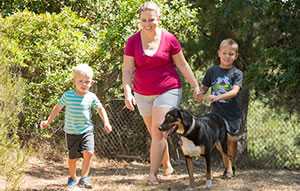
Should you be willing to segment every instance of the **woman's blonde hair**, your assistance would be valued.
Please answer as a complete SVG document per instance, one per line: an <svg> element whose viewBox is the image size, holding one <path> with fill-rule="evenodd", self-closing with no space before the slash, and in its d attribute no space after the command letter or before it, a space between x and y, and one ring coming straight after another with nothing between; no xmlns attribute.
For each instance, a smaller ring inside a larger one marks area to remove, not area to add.
<svg viewBox="0 0 300 191"><path fill-rule="evenodd" d="M93 78L93 71L91 67L87 64L80 64L76 66L72 69L72 79L74 79L77 74L78 76L78 74L87 76Z"/></svg>
<svg viewBox="0 0 300 191"><path fill-rule="evenodd" d="M159 6L155 3L151 1L148 1L141 5L138 11L139 15L141 15L141 13L147 10L154 11L155 11L158 17L160 17L160 10Z"/></svg>

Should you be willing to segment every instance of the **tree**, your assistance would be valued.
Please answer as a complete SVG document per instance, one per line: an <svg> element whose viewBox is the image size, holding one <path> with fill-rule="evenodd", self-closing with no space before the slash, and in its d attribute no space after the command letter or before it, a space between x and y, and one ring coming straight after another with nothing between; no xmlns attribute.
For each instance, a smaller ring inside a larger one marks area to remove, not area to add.
<svg viewBox="0 0 300 191"><path fill-rule="evenodd" d="M300 111L299 93L300 81L299 33L300 26L299 9L300 2L296 0L278 1L241 0L231 1L213 0L215 1L190 1L198 11L198 28L201 33L198 39L190 39L191 49L186 51L192 56L196 54L196 59L199 64L196 68L206 67L216 61L217 48L221 40L225 38L232 38L238 41L240 45L240 56L237 65L245 74L245 86L255 91L256 97L266 103L278 108L284 108L291 112Z"/></svg>

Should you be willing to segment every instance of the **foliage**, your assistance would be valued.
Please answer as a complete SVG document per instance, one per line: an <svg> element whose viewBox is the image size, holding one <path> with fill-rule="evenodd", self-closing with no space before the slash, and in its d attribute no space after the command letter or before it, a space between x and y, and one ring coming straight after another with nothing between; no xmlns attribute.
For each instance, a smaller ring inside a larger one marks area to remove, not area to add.
<svg viewBox="0 0 300 191"><path fill-rule="evenodd" d="M0 8L2 16L7 17L5 16L10 16L17 12L23 11L27 9L31 12L38 13L36 14L49 12L50 13L60 13L66 6L71 7L72 7L72 10L76 10L82 13L89 13L88 11L93 3L95 1L89 0L79 0L81 1L73 0L21 0L6 0L4 1L0 1ZM97 0L96 2L99 4L101 0Z"/></svg>
<svg viewBox="0 0 300 191"><path fill-rule="evenodd" d="M123 1L104 0L100 3L97 1L82 1L90 4L85 9L76 8L77 13L73 12L70 8L64 8L57 14L54 10L51 14L47 12L39 14L25 10L0 19L0 42L3 46L3 59L2 64L7 65L13 73L18 74L25 80L25 92L23 98L24 106L20 116L21 122L19 133L26 142L30 138L36 135L40 135L40 131L37 127L39 122L47 116L52 108L64 91L72 86L69 75L73 66L82 63L87 63L92 66L96 73L95 77L96 83L91 90L99 96L101 101L105 103L112 99L121 97L122 93L120 72L122 63L123 46L128 36L138 30L137 25L137 10L143 1L139 0ZM192 21L196 15L195 12L191 12L183 0L176 0L169 4L163 4L164 1L157 2L164 6L163 15L167 15L171 13L175 15L174 22L181 23L176 25L169 21L167 17L163 18L163 25L176 34L181 34L179 38L184 38L185 34L192 33L195 27L192 27ZM90 13L94 11L94 16L89 18L90 20L80 17L86 11ZM53 135L48 131L42 132L43 137L50 137ZM62 121L58 120L52 125L62 127ZM32 11L32 7L25 7ZM181 27L185 28L183 31Z"/></svg>
<svg viewBox="0 0 300 191"><path fill-rule="evenodd" d="M199 1L189 0L198 11L198 21L197 26L200 33L199 37L190 40L188 52L190 56L194 56L199 65L199 69L204 68L216 62L216 54L220 41L225 38L233 38L240 44L240 55L236 65L244 71L245 75L245 86L255 90L257 97L264 102L277 108L284 107L291 112L300 111L299 97L297 93L300 86L299 37L299 7L300 3L296 0L280 1L241 0L231 1L221 1L217 0L207 1Z"/></svg>
<svg viewBox="0 0 300 191"><path fill-rule="evenodd" d="M6 67L0 64L0 82L1 80L0 89L0 130L0 176L4 176L7 182L6 187L7 190L15 190L19 187L23 172L25 159L25 153L20 149L19 138L17 135L18 124L19 122L18 118L18 114L21 109L21 102L20 98L22 97L23 89L23 83L19 78L10 76L10 74ZM3 57L1 54L0 58L3 59Z"/></svg>
<svg viewBox="0 0 300 191"><path fill-rule="evenodd" d="M2 34L0 39L3 55L2 64L9 66L11 71L21 76L25 81L25 92L22 100L24 104L21 121L22 126L19 130L24 140L38 132L37 123L49 113L49 109L56 103L57 99L62 92L71 86L69 76L71 68L76 64L85 62L94 66L98 63L89 63L95 51L97 41L93 38L87 38L85 33L90 32L88 25L88 21L79 17L68 9L66 9L59 14L43 14L37 15L27 11L17 13L12 16L1 19L0 24L0 30Z"/></svg>
<svg viewBox="0 0 300 191"><path fill-rule="evenodd" d="M259 11L259 17L264 19L256 24L259 29L259 37L256 37L255 41L255 47L259 56L248 69L250 74L248 79L249 83L257 92L258 97L263 97L265 101L274 107L283 107L290 112L300 111L299 98L299 94L298 94L300 82L300 54L299 50L300 39L298 34L300 25L299 18L299 1L287 1L285 2L278 1L267 4L260 5L265 11Z"/></svg>

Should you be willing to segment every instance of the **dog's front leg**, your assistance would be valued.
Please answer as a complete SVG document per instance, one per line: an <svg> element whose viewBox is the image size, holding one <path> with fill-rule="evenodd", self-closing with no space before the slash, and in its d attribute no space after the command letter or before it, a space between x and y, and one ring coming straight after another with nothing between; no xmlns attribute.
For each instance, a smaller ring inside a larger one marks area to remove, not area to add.
<svg viewBox="0 0 300 191"><path fill-rule="evenodd" d="M193 172L193 168L192 157L188 156L185 156L187 171L188 169L189 178L190 182L190 186L193 187L194 187L195 184L194 179Z"/></svg>
<svg viewBox="0 0 300 191"><path fill-rule="evenodd" d="M206 165L206 179L207 177L206 184L206 188L211 188L212 186L212 181L211 166L211 157L210 153L209 153L205 155Z"/></svg>

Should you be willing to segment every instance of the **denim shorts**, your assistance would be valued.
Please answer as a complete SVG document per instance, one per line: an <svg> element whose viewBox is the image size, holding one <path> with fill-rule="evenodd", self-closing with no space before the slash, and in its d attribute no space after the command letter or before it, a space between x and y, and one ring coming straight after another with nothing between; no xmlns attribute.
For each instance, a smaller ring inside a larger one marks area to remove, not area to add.
<svg viewBox="0 0 300 191"><path fill-rule="evenodd" d="M180 103L182 95L182 89L180 88L178 89L172 89L165 92L160 95L149 95L151 96L142 95L138 93L134 92L134 95L138 109L142 117L143 116L151 116L152 114L152 108L155 107L169 107L167 108L177 107Z"/></svg>
<svg viewBox="0 0 300 191"><path fill-rule="evenodd" d="M69 159L73 159L82 158L83 156L82 152L85 151L89 151L94 152L94 135L92 131L88 131L88 132L79 135L69 134L65 133L67 148L68 146L69 158Z"/></svg>

